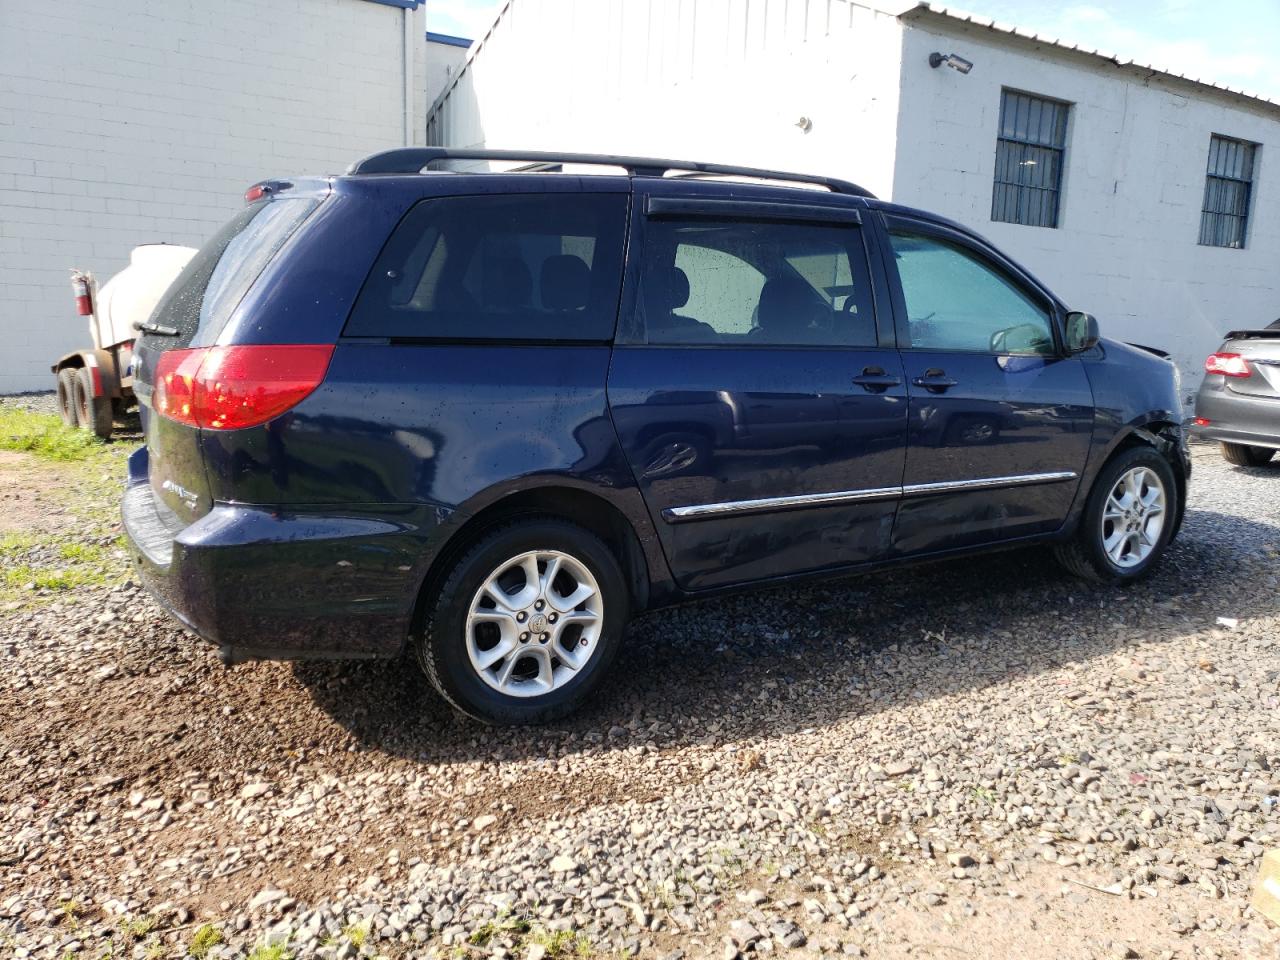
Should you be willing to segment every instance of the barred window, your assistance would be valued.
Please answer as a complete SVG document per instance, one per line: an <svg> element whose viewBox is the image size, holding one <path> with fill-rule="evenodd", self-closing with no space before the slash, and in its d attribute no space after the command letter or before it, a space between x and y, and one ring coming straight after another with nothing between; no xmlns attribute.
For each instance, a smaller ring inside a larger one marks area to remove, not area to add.
<svg viewBox="0 0 1280 960"><path fill-rule="evenodd" d="M1256 145L1249 142L1213 135L1210 144L1199 240L1201 245L1241 248L1245 246Z"/></svg>
<svg viewBox="0 0 1280 960"><path fill-rule="evenodd" d="M1063 102L1009 90L1002 90L991 219L994 221L1057 228L1069 104Z"/></svg>

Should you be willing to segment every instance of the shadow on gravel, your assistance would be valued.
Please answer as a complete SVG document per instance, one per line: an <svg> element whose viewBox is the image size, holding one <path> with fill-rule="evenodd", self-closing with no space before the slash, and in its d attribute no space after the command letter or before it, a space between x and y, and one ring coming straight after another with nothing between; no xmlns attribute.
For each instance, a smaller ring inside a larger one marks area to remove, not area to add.
<svg viewBox="0 0 1280 960"><path fill-rule="evenodd" d="M599 693L575 715L549 728L491 729L452 713L409 659L399 663L299 664L293 669L318 706L350 732L363 747L414 760L447 763L549 757L572 752L632 747L641 739L662 750L698 743L726 743L780 735L833 722L852 713L873 713L919 701L966 692L1108 654L1141 640L1169 639L1213 627L1217 616L1266 616L1280 609L1280 527L1226 514L1192 510L1178 540L1149 580L1124 589L1082 583L1062 571L1046 549L1028 549L798 587L776 588L660 611L633 622L619 657Z"/></svg>

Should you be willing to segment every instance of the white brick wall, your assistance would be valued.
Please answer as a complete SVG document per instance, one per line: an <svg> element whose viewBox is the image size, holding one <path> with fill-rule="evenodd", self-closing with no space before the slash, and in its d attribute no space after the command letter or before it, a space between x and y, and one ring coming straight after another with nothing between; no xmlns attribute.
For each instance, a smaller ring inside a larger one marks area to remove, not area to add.
<svg viewBox="0 0 1280 960"><path fill-rule="evenodd" d="M425 103L429 107L461 68L465 61L468 53L468 47L431 40L429 33L426 49L426 70L424 86L425 94Z"/></svg>
<svg viewBox="0 0 1280 960"><path fill-rule="evenodd" d="M53 387L48 365L61 353L90 344L87 326L73 311L67 270L73 266L92 269L102 282L127 264L131 247L156 240L197 246L238 208L245 187L268 176L336 173L364 153L405 143L404 26L400 8L361 0L64 0L53 3L0 0L0 334L9 348L0 353L0 394ZM423 138L424 19L422 7L411 13L413 143Z"/></svg>
<svg viewBox="0 0 1280 960"><path fill-rule="evenodd" d="M1187 394L1198 386L1205 359L1228 329L1262 326L1280 316L1280 161L1280 109L1020 39L998 36L978 27L927 25L908 27L903 40L902 95L893 199L941 213L976 229L1030 269L1071 306L1097 314L1105 335L1170 350L1182 370ZM1002 86L1071 102L1058 229L994 222L990 220L997 134ZM1197 243L1211 133L1262 143L1256 157L1252 206L1245 250L1202 246ZM970 75L927 65L932 51L954 52L976 63Z"/></svg>
<svg viewBox="0 0 1280 960"><path fill-rule="evenodd" d="M863 184L880 196L943 213L990 237L1074 306L1097 313L1106 334L1169 349L1184 372L1188 393L1199 383L1203 359L1228 328L1263 324L1280 316L1280 165L1280 109L1189 83L1151 78L1143 71L976 28L909 25L876 9L880 0L513 0L446 97L437 103L428 121L436 142L451 145L620 152L760 165L843 177ZM1073 102L1060 230L993 223L990 218L1001 86ZM1197 245L1210 133L1260 142L1248 247L1242 251ZM969 75L927 66L929 52L957 52L977 64ZM801 115L813 121L807 135L793 125Z"/></svg>
<svg viewBox="0 0 1280 960"><path fill-rule="evenodd" d="M589 151L731 163L851 177L873 190L887 191L892 182L901 30L896 18L848 0L771 0L767 3L738 0L513 0L434 112L434 142L450 146ZM802 116L813 120L808 133L795 125Z"/></svg>

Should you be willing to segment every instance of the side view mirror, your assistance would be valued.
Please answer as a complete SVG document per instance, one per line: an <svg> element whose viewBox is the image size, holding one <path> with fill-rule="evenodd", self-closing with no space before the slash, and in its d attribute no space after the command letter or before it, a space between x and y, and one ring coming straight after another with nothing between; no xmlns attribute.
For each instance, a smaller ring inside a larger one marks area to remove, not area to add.
<svg viewBox="0 0 1280 960"><path fill-rule="evenodd" d="M1096 345L1100 338L1098 323L1096 319L1092 314L1072 310L1066 317L1065 330L1066 345L1069 353L1074 354L1083 352L1090 349Z"/></svg>

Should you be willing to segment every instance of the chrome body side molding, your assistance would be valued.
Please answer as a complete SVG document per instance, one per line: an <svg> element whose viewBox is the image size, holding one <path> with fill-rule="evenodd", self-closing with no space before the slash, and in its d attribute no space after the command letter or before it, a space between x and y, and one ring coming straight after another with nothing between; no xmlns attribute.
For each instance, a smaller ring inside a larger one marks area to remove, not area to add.
<svg viewBox="0 0 1280 960"><path fill-rule="evenodd" d="M1052 472L954 481L948 481L900 486L788 496L675 507L663 511L664 518L670 522L680 522L726 516L804 508L845 503L925 496L975 490L1060 482L1076 479L1079 475L1073 471Z"/></svg>

